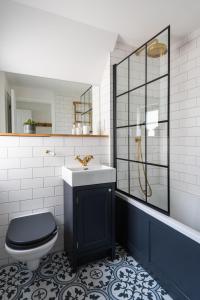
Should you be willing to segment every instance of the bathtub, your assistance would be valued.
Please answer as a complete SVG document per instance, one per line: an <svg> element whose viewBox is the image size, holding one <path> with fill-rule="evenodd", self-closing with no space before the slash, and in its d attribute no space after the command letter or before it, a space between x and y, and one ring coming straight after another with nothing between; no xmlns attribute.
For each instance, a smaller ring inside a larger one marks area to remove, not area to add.
<svg viewBox="0 0 200 300"><path fill-rule="evenodd" d="M200 262L200 232L189 227L176 220L157 211L133 199L116 191L116 233L117 241L126 247L129 252L155 277L174 299L186 300L200 300L200 274L199 270Z"/></svg>
<svg viewBox="0 0 200 300"><path fill-rule="evenodd" d="M131 204L160 221L176 230L186 236L198 243L200 244L200 232L178 221L171 217L165 215L137 201L133 199L118 192L116 192L116 195Z"/></svg>

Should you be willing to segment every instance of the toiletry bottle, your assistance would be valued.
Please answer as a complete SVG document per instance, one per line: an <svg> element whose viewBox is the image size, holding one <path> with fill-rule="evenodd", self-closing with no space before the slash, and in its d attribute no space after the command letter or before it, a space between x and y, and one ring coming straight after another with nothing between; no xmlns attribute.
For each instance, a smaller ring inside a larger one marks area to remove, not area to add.
<svg viewBox="0 0 200 300"><path fill-rule="evenodd" d="M89 133L89 126L85 125L83 125L83 134L88 135Z"/></svg>
<svg viewBox="0 0 200 300"><path fill-rule="evenodd" d="M76 134L79 135L83 134L82 133L82 128L80 123L78 123L76 130Z"/></svg>
<svg viewBox="0 0 200 300"><path fill-rule="evenodd" d="M72 129L72 134L75 135L76 133L76 127L74 123Z"/></svg>

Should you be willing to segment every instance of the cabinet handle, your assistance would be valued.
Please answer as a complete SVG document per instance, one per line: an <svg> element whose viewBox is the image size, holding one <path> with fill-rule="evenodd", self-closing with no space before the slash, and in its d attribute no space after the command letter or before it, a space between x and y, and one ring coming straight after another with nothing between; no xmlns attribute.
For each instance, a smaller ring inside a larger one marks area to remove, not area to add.
<svg viewBox="0 0 200 300"><path fill-rule="evenodd" d="M110 188L109 187L108 192L112 192L112 189Z"/></svg>

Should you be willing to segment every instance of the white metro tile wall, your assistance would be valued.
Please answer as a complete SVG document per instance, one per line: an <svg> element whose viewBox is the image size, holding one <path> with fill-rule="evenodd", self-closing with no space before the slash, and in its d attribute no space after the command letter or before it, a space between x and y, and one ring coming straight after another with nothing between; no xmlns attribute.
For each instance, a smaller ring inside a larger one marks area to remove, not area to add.
<svg viewBox="0 0 200 300"><path fill-rule="evenodd" d="M0 137L0 237L1 241L0 246L0 264L6 264L10 259L4 249L4 242L7 228L10 220L15 217L23 216L29 214L49 211L53 213L59 226L59 238L56 247L57 251L63 249L63 199L63 182L61 178L61 168L64 164L70 166L78 166L78 162L74 160L75 155L93 154L95 159L90 164L102 163L109 164L109 139L106 137L99 138L63 137ZM56 156L52 157L45 153L47 149L55 152Z"/></svg>
<svg viewBox="0 0 200 300"><path fill-rule="evenodd" d="M200 116L200 35L200 29L188 35L184 40L178 44L172 46L171 55L171 149L171 216L200 231L200 221L199 217L200 211L200 162L200 153L199 149L200 143L200 124L199 122Z"/></svg>

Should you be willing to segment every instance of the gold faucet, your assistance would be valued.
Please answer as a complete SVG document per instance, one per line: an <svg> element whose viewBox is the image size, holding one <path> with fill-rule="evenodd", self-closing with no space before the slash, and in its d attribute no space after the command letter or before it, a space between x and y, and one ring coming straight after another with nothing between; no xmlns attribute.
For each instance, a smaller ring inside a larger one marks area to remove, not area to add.
<svg viewBox="0 0 200 300"><path fill-rule="evenodd" d="M81 163L82 167L87 167L88 164L90 160L94 158L93 155L86 155L85 158L84 156L82 160L80 157L81 156L77 156L76 155L75 160L77 160Z"/></svg>

